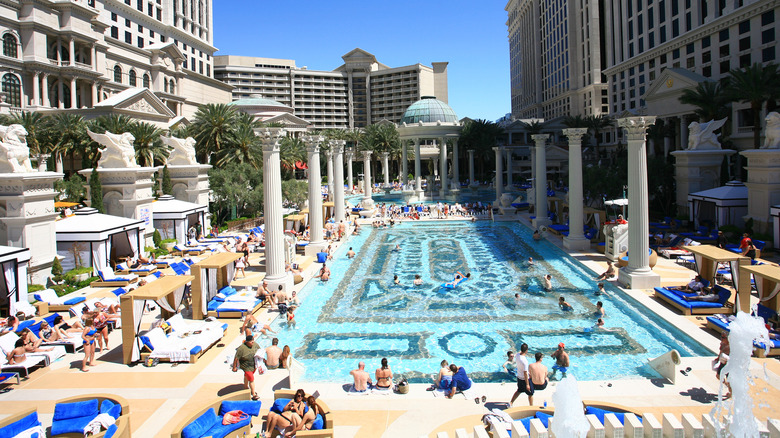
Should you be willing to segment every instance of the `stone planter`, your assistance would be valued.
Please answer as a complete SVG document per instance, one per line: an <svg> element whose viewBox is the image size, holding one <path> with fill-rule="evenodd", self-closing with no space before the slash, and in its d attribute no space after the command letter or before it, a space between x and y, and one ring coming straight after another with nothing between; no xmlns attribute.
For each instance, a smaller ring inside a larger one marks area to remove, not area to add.
<svg viewBox="0 0 780 438"><path fill-rule="evenodd" d="M79 274L74 276L74 277L78 283L79 282L85 281L91 277L91 274L89 273L82 273L84 274Z"/></svg>

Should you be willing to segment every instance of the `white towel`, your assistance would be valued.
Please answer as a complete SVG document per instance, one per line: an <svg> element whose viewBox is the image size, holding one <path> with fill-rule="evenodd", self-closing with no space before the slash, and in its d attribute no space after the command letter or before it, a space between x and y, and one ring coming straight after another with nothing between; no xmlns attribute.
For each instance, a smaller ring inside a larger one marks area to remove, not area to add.
<svg viewBox="0 0 780 438"><path fill-rule="evenodd" d="M12 438L31 438L35 437L42 438L46 436L45 429L41 426L35 426L21 432Z"/></svg>
<svg viewBox="0 0 780 438"><path fill-rule="evenodd" d="M85 436L91 434L93 435L99 433L102 429L106 429L116 422L116 421L113 417L106 413L102 413L97 416L85 426L83 432Z"/></svg>

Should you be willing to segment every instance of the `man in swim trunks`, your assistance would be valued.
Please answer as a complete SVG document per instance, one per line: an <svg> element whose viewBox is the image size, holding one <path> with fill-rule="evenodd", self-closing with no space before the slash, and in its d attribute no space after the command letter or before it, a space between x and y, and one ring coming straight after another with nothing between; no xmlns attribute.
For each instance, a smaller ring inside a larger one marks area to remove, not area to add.
<svg viewBox="0 0 780 438"><path fill-rule="evenodd" d="M314 277L316 278L320 278L321 281L325 282L329 280L330 272L329 268L327 267L325 263L323 263L323 265L320 270L318 274Z"/></svg>
<svg viewBox="0 0 780 438"><path fill-rule="evenodd" d="M562 374L562 378L565 378L567 372L570 365L569 356L567 352L565 352L565 345L562 341L558 346L558 349L550 356L556 359L556 363L553 367L553 373L551 379L555 377L556 372L560 370Z"/></svg>
<svg viewBox="0 0 780 438"><path fill-rule="evenodd" d="M247 335L244 342L237 348L233 364L232 371L235 372L240 367L244 374L244 386L249 388L253 400L257 400L260 398L255 391L254 380L255 364L254 357L259 347L254 341L253 335Z"/></svg>
<svg viewBox="0 0 780 438"><path fill-rule="evenodd" d="M520 346L520 351L515 356L516 365L517 369L516 373L517 379L517 390L513 395L510 402L511 406L521 393L525 393L528 395L529 405L533 406L533 397L534 389L532 380L530 380L529 369L529 364L527 358L528 345L524 343Z"/></svg>
<svg viewBox="0 0 780 438"><path fill-rule="evenodd" d="M529 365L529 375L533 384L534 392L544 390L548 384L548 369L542 362L543 353L537 352L535 355L536 362Z"/></svg>
<svg viewBox="0 0 780 438"><path fill-rule="evenodd" d="M565 300L565 297L561 296L559 299L559 307L564 311L572 311L573 307Z"/></svg>
<svg viewBox="0 0 780 438"><path fill-rule="evenodd" d="M354 380L353 387L356 392L365 392L372 383L370 376L365 370L365 363L362 361L360 361L356 370L349 371Z"/></svg>
<svg viewBox="0 0 780 438"><path fill-rule="evenodd" d="M272 338L272 345L266 348L266 356L265 363L268 369L275 369L279 367L279 359L283 351L278 347L278 338Z"/></svg>
<svg viewBox="0 0 780 438"><path fill-rule="evenodd" d="M550 291L552 290L552 286L551 282L552 278L550 274L548 274L543 277L544 282L544 286L543 286L545 291Z"/></svg>
<svg viewBox="0 0 780 438"><path fill-rule="evenodd" d="M348 252L347 253L348 258L351 259L355 257L356 253L354 252L352 247L350 247Z"/></svg>

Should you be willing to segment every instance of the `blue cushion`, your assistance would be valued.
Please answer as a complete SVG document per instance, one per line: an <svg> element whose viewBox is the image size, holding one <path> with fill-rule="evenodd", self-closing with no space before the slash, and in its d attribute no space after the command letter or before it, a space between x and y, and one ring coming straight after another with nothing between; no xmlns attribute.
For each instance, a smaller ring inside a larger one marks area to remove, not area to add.
<svg viewBox="0 0 780 438"><path fill-rule="evenodd" d="M146 336L140 336L140 340L142 341L143 345L147 347L148 349L153 351L154 349L153 345L151 343L150 339Z"/></svg>
<svg viewBox="0 0 780 438"><path fill-rule="evenodd" d="M32 412L32 413L4 427L0 428L0 436L7 437L13 437L20 434L20 433L33 427L42 425L38 418L37 412Z"/></svg>
<svg viewBox="0 0 780 438"><path fill-rule="evenodd" d="M216 311L218 306L220 305L220 302L214 301L215 300L210 300L208 304L208 311Z"/></svg>
<svg viewBox="0 0 780 438"><path fill-rule="evenodd" d="M707 317L706 320L711 323L725 331L729 332L729 324L715 317Z"/></svg>
<svg viewBox="0 0 780 438"><path fill-rule="evenodd" d="M122 409L121 405L117 404L115 404L107 413L116 420L120 417L122 413Z"/></svg>
<svg viewBox="0 0 780 438"><path fill-rule="evenodd" d="M230 286L226 286L218 290L218 293L221 293L227 296L235 295L238 291L234 288Z"/></svg>
<svg viewBox="0 0 780 438"><path fill-rule="evenodd" d="M116 424L113 424L107 429L105 435L104 433L104 438L113 438L113 437L117 431L117 429L118 429Z"/></svg>
<svg viewBox="0 0 780 438"><path fill-rule="evenodd" d="M83 435L83 430L97 415L97 411L95 414L76 418L72 418L64 420L57 420L53 421L51 429L51 436L53 436L70 433L78 433L79 435Z"/></svg>
<svg viewBox="0 0 780 438"><path fill-rule="evenodd" d="M226 299L217 295L212 298L213 301L218 302L224 302L225 300Z"/></svg>
<svg viewBox="0 0 780 438"><path fill-rule="evenodd" d="M540 419L545 428L549 428L549 419L553 416L543 412L537 412L535 415L536 418Z"/></svg>
<svg viewBox="0 0 780 438"><path fill-rule="evenodd" d="M624 425L624 420L625 414L624 412L620 412L608 410L587 406L586 409L586 415L591 414L595 415L603 425L604 423L604 416L609 413L614 414L620 423ZM637 418L641 421L641 417L637 416Z"/></svg>
<svg viewBox="0 0 780 438"><path fill-rule="evenodd" d="M517 422L521 422L526 431L530 432L530 421L535 418L534 416L530 416L520 419L514 421Z"/></svg>
<svg viewBox="0 0 780 438"><path fill-rule="evenodd" d="M286 406L291 400L292 399L281 398L275 400L271 408L269 410L278 414L281 414Z"/></svg>
<svg viewBox="0 0 780 438"><path fill-rule="evenodd" d="M718 292L719 298L718 303L722 305L730 298L732 292L729 290L721 286L715 286L714 290Z"/></svg>
<svg viewBox="0 0 780 438"><path fill-rule="evenodd" d="M230 411L239 410L250 415L255 416L259 416L261 407L261 401L242 400L238 401L223 401L220 407L219 414L221 416Z"/></svg>
<svg viewBox="0 0 780 438"><path fill-rule="evenodd" d="M84 297L78 297L67 300L66 300L64 304L70 306L80 303L86 300L86 298Z"/></svg>
<svg viewBox="0 0 780 438"><path fill-rule="evenodd" d="M246 426L250 425L251 416L245 419L233 424L223 425L221 420L218 416L218 421L211 426L202 436L209 436L213 438L223 438L227 436L232 432Z"/></svg>
<svg viewBox="0 0 780 438"><path fill-rule="evenodd" d="M200 346L195 346L190 350L190 354L192 355L197 354L202 351L202 347Z"/></svg>
<svg viewBox="0 0 780 438"><path fill-rule="evenodd" d="M118 288L114 290L112 290L112 293L117 296L120 296L126 293L127 291L123 288Z"/></svg>
<svg viewBox="0 0 780 438"><path fill-rule="evenodd" d="M112 407L116 405L117 404L112 401L107 399L104 399L102 403L100 405L100 413L108 413Z"/></svg>
<svg viewBox="0 0 780 438"><path fill-rule="evenodd" d="M780 340L770 340L769 343L769 347L772 348L780 348ZM754 342L754 346L759 348L761 349L765 349L766 345L762 342Z"/></svg>
<svg viewBox="0 0 780 438"><path fill-rule="evenodd" d="M54 415L53 420L55 421L90 416L93 418L99 414L98 405L98 399L93 399L84 401L68 403L59 403L55 405Z"/></svg>
<svg viewBox="0 0 780 438"><path fill-rule="evenodd" d="M24 321L21 321L18 326L16 332L19 333L25 328L27 328L35 324L37 322L34 320L28 320Z"/></svg>
<svg viewBox="0 0 780 438"><path fill-rule="evenodd" d="M48 322L50 326L53 325L53 321L55 320L58 315L57 313L53 313L53 314L47 316L42 319Z"/></svg>
<svg viewBox="0 0 780 438"><path fill-rule="evenodd" d="M215 413L213 409L208 409L207 411L183 428L181 434L183 438L198 438L205 436L205 432L209 430L215 423L221 424L221 420Z"/></svg>
<svg viewBox="0 0 780 438"><path fill-rule="evenodd" d="M319 252L316 254L317 258L317 263L325 263L327 260L327 253L323 252Z"/></svg>
<svg viewBox="0 0 780 438"><path fill-rule="evenodd" d="M324 420L320 413L318 414L312 424L311 429L312 430L319 430L323 429L324 425Z"/></svg>

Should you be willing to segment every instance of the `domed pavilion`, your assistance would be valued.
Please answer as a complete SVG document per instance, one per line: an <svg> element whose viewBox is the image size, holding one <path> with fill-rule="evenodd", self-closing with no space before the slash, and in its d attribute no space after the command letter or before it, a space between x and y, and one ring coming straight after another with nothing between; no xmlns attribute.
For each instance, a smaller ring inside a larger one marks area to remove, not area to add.
<svg viewBox="0 0 780 438"><path fill-rule="evenodd" d="M256 120L266 124L277 124L282 125L286 132L290 133L296 137L306 132L307 128L311 127L311 123L301 118L294 115L294 109L289 106L272 99L264 97L258 94L254 94L249 97L236 100L228 104L233 106L239 111L253 116Z"/></svg>

